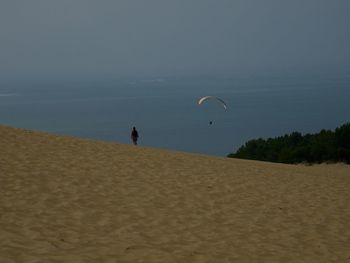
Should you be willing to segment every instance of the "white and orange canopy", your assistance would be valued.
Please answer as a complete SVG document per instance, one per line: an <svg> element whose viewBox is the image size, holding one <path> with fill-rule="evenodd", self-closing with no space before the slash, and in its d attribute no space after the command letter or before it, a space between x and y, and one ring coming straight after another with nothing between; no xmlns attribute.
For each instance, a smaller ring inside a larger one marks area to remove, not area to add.
<svg viewBox="0 0 350 263"><path fill-rule="evenodd" d="M198 105L200 105L204 102L208 100L213 100L218 102L223 106L226 111L227 107L227 106L225 102L221 99L217 97L213 96L205 96L201 98L198 101Z"/></svg>

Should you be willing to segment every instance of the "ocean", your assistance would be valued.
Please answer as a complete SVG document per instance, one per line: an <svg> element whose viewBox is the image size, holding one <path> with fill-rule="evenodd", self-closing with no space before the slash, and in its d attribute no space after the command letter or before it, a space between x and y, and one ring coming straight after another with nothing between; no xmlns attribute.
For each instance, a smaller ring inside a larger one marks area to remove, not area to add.
<svg viewBox="0 0 350 263"><path fill-rule="evenodd" d="M325 129L334 129L350 120L350 76L320 76L314 77L243 77L239 78L219 77L194 77L135 78L121 79L112 81L70 82L57 81L37 84L0 85L0 124L86 138L90 138L118 143L131 144L130 135L133 125L140 132L139 144L145 146L219 156L224 156L237 149L247 141L254 138L265 138L278 136L295 131L306 133L313 133ZM207 95L218 96L226 102L227 110L214 101L207 101L201 105L197 104L199 98Z"/></svg>

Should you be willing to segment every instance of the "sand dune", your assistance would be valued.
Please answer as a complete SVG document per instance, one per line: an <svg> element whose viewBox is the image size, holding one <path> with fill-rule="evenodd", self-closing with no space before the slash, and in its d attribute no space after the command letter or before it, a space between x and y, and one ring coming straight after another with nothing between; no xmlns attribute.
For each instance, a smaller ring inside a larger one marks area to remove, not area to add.
<svg viewBox="0 0 350 263"><path fill-rule="evenodd" d="M0 126L0 262L107 262L265 262L350 262L350 166L341 164L309 166L276 164L205 156L60 136Z"/></svg>

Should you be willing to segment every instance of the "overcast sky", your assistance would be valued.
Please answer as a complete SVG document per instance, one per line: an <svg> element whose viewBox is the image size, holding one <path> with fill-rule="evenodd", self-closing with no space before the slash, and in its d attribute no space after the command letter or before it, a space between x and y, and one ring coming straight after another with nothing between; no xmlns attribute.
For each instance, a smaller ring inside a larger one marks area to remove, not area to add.
<svg viewBox="0 0 350 263"><path fill-rule="evenodd" d="M0 0L0 79L90 79L116 78L122 76L133 76L194 75L237 74L245 72L272 72L282 70L292 71L318 67L348 67L350 63L350 0L93 0Z"/></svg>

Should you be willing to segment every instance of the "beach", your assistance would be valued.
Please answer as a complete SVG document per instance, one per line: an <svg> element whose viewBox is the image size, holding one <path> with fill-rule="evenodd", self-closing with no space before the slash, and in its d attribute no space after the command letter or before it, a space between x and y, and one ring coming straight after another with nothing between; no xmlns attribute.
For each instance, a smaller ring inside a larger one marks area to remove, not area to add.
<svg viewBox="0 0 350 263"><path fill-rule="evenodd" d="M350 262L350 166L345 164L289 165L202 155L66 136L4 126L0 126L0 262L107 262L199 262Z"/></svg>

